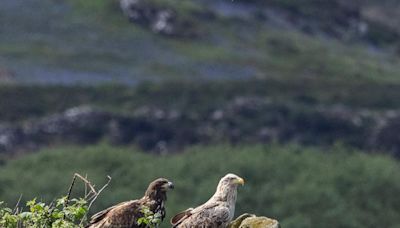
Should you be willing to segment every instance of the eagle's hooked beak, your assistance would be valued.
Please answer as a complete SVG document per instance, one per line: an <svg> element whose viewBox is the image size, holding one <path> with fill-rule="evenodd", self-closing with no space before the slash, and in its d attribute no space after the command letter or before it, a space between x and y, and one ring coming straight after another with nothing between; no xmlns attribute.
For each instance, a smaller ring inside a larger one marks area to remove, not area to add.
<svg viewBox="0 0 400 228"><path fill-rule="evenodd" d="M164 184L163 188L166 190L169 189L174 189L174 184L171 182L167 182L169 183Z"/></svg>
<svg viewBox="0 0 400 228"><path fill-rule="evenodd" d="M235 181L236 184L239 184L243 186L245 182L244 179L239 177L239 179L238 177Z"/></svg>

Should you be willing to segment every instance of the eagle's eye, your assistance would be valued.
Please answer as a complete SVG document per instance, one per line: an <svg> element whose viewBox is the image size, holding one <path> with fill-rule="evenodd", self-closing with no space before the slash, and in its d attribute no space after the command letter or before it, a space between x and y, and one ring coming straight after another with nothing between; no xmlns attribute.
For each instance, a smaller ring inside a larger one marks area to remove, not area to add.
<svg viewBox="0 0 400 228"><path fill-rule="evenodd" d="M157 185L157 188L164 191L164 190L166 191L170 189L173 189L174 187L173 183L167 180L161 180L163 181L159 181Z"/></svg>

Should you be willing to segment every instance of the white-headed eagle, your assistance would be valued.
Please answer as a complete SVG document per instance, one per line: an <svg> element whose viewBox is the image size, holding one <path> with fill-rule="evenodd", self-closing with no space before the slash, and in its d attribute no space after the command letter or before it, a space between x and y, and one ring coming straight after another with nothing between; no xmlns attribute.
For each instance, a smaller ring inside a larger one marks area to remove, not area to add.
<svg viewBox="0 0 400 228"><path fill-rule="evenodd" d="M164 205L167 198L166 196L166 192L174 187L173 183L164 178L159 178L150 183L146 191L144 196L140 199L123 202L99 212L92 216L90 222L85 228L145 228L147 224L139 224L138 220L144 216L144 208L148 209L154 214L161 215L161 220L163 220L165 216L165 210Z"/></svg>
<svg viewBox="0 0 400 228"><path fill-rule="evenodd" d="M228 174L220 180L215 193L207 202L195 208L190 208L174 216L170 221L173 227L178 228L223 228L227 227L232 220L234 216L235 206L237 195L237 185L244 185L244 180L238 176L234 174Z"/></svg>

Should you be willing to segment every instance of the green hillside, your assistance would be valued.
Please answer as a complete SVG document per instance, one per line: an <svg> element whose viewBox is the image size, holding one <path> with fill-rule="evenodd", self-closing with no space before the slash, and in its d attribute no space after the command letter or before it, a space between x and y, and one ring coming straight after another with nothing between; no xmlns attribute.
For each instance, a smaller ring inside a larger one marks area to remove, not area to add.
<svg viewBox="0 0 400 228"><path fill-rule="evenodd" d="M163 176L175 181L176 189L170 193L167 205L168 217L180 210L202 203L212 194L219 178L229 172L238 173L246 179L246 184L239 191L236 214L250 212L277 218L282 222L283 227L309 228L316 227L338 228L379 227L396 228L400 222L398 215L400 204L397 194L400 190L399 164L389 157L374 155L367 155L339 147L327 149L322 154L319 148L303 148L296 146L279 146L275 145L230 147L224 146L191 148L182 154L167 156L156 156L139 152L133 148L115 148L105 145L98 146L57 148L48 149L37 154L30 155L8 162L0 167L0 198L13 205L22 193L25 200L35 197L39 199L50 200L57 196L66 194L73 172L87 174L90 179L100 187L106 180L106 175L110 175L113 179L111 184L98 200L92 212L121 201L141 196L148 182L157 177Z"/></svg>
<svg viewBox="0 0 400 228"><path fill-rule="evenodd" d="M375 9L378 19L370 18L362 14L364 8L368 8L372 3L352 4L343 4L341 0L332 1L332 6L326 6L319 1L274 1L262 7L276 7L304 22L311 25L318 24L315 32L308 34L296 25L282 28L267 21L254 17L226 16L238 11L245 15L253 15L258 3L245 3L241 1L218 1L214 4L209 1L184 1L184 3L168 0L147 1L149 5L156 8L167 8L176 11L178 21L188 22L191 26L199 34L197 38L171 38L152 33L148 28L130 23L122 14L117 1L91 1L74 0L55 3L49 0L32 0L25 4L20 1L6 0L2 12L5 23L0 39L0 68L5 68L14 73L16 82L50 84L73 84L77 83L96 84L100 82L116 82L132 84L145 80L184 79L194 80L205 79L227 79L260 78L300 81L305 80L331 80L383 82L398 83L398 77L400 64L395 43L376 38L385 44L380 46L371 41L367 42L355 38L345 42L323 28L330 28L351 33L346 26L335 23L336 20L349 20L340 13L343 7L360 13L358 20L369 24L370 32L382 36L391 32L397 35L389 25L396 22L381 19L382 15L394 4L389 2L381 11ZM27 8L31 5L36 7L34 13ZM325 17L318 18L320 7ZM21 12L17 17L14 12L21 8ZM277 20L281 19L277 10ZM376 26L382 30L375 31ZM329 7L336 10L328 11Z"/></svg>

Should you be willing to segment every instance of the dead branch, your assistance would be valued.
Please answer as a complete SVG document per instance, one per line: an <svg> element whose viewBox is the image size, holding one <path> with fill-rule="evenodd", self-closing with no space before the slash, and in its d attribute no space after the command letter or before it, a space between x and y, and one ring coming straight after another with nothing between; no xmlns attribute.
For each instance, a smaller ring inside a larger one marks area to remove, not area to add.
<svg viewBox="0 0 400 228"><path fill-rule="evenodd" d="M89 200L90 201L89 206L88 206L86 215L81 219L80 225L82 225L82 224L86 218L87 214L89 211L91 207L103 190L108 186L112 179L110 176L107 176L108 180L106 184L104 184L102 188L96 192L94 189L94 191L91 190L92 193L93 191L93 195ZM89 186L90 188L90 185Z"/></svg>
<svg viewBox="0 0 400 228"><path fill-rule="evenodd" d="M92 205L103 190L108 186L112 179L110 176L107 176L108 180L106 184L104 185L103 186L98 192L98 194L97 192L94 198L93 196L93 198L90 202L89 207L88 205L88 210L90 209Z"/></svg>
<svg viewBox="0 0 400 228"><path fill-rule="evenodd" d="M75 173L73 177L72 181L68 190L68 195L67 193L66 199L64 203L64 207L67 207L70 200L71 194L77 178L84 182L85 188L85 194L84 198L89 204L87 211L88 212L93 204L104 189L108 186L112 179L110 176L107 176L108 180L106 184L105 184L97 191L96 192L95 185L90 182L87 178L87 175L84 177L77 173ZM87 214L80 220L80 225L82 225L82 224L86 218Z"/></svg>
<svg viewBox="0 0 400 228"><path fill-rule="evenodd" d="M87 175L84 177L77 173L75 173L72 180L71 184L69 188L65 203L64 202L64 207L67 207L68 205L71 194L76 181L76 178L78 178L85 183L85 194L84 198L89 201L92 197L98 194L98 193L95 189L95 185L93 184L88 180L87 179ZM88 193L88 189L89 187L90 191ZM94 195L93 196L89 196L92 195Z"/></svg>
<svg viewBox="0 0 400 228"><path fill-rule="evenodd" d="M20 196L13 210L13 214L15 215L18 214L19 210L19 205L21 201L23 195L21 193Z"/></svg>
<svg viewBox="0 0 400 228"><path fill-rule="evenodd" d="M85 178L80 175L76 173L73 175L79 178L84 182L85 182L90 189L93 193L97 194L96 190L95 189L95 185L93 184Z"/></svg>

